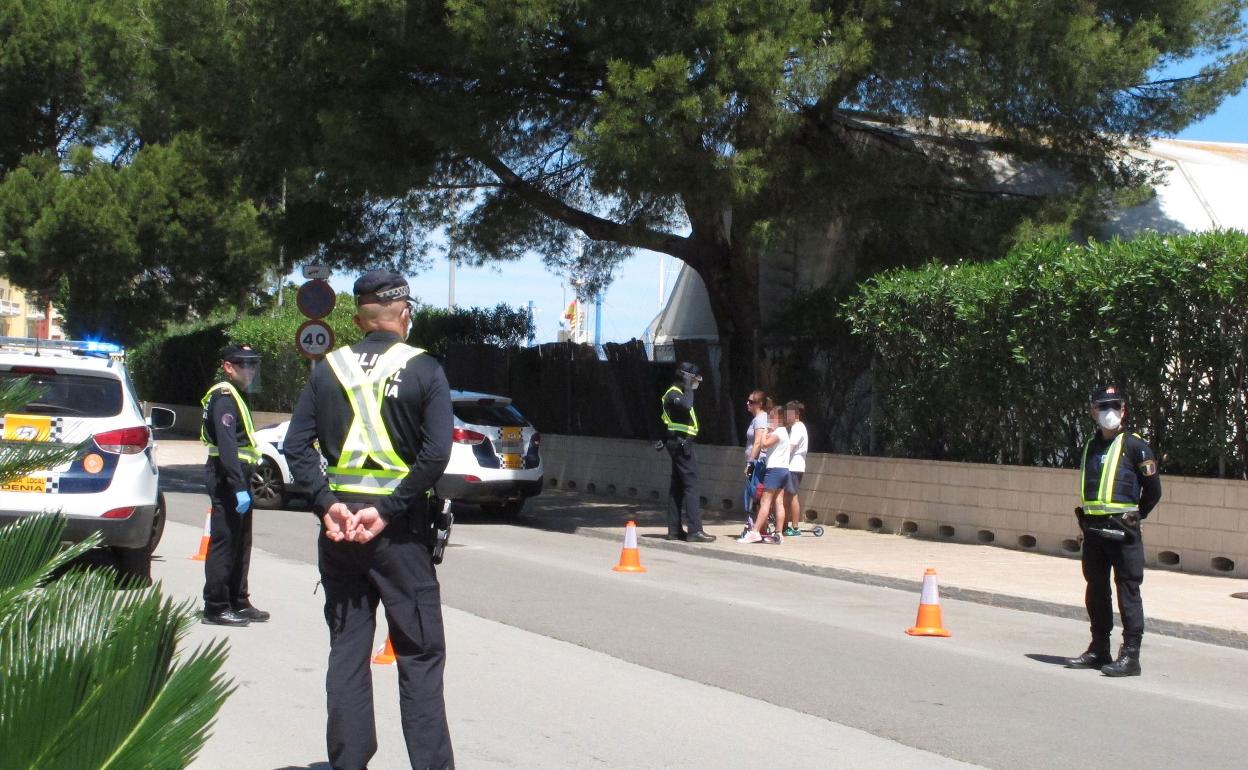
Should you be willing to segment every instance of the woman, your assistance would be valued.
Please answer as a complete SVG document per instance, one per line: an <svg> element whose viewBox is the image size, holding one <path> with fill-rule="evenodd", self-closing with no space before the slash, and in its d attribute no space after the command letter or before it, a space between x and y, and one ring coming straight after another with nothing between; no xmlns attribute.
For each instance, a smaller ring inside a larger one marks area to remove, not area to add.
<svg viewBox="0 0 1248 770"><path fill-rule="evenodd" d="M763 488L758 512L752 528L738 539L737 543L756 543L763 540L762 533L777 497L784 487L788 476L789 452L787 431L783 424L783 409L775 406L768 415L769 426L762 432L761 444L766 453L766 468L763 478ZM776 543L782 542L780 531L784 518L783 508L777 503L777 518Z"/></svg>
<svg viewBox="0 0 1248 770"><path fill-rule="evenodd" d="M745 453L746 465L745 469L746 483L743 493L743 507L747 514L752 510L755 497L755 487L761 479L755 477L761 474L762 466L756 462L765 458L765 453L761 443L763 435L768 427L768 413L773 406L772 400L763 390L753 390L747 398L747 408L752 418L746 432Z"/></svg>
<svg viewBox="0 0 1248 770"><path fill-rule="evenodd" d="M789 473L783 495L783 509L787 514L787 522L783 532L784 536L800 536L801 512L798 492L805 469L808 444L808 432L803 422L804 416L804 403L794 400L785 404L785 421L788 431L788 443L790 458L788 467Z"/></svg>

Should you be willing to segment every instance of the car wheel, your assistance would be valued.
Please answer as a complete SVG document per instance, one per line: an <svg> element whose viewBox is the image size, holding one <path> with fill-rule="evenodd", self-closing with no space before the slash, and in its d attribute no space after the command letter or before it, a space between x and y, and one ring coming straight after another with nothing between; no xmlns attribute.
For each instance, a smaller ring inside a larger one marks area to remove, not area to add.
<svg viewBox="0 0 1248 770"><path fill-rule="evenodd" d="M250 484L254 507L268 509L284 507L288 501L288 497L280 470L271 459L265 458L260 465L256 466L250 478Z"/></svg>
<svg viewBox="0 0 1248 770"><path fill-rule="evenodd" d="M166 519L166 506L164 496L162 492L158 497L148 544L144 547L136 548L125 548L119 547L113 549L118 575L118 585L125 587L145 587L151 585L151 563L154 552L162 538Z"/></svg>

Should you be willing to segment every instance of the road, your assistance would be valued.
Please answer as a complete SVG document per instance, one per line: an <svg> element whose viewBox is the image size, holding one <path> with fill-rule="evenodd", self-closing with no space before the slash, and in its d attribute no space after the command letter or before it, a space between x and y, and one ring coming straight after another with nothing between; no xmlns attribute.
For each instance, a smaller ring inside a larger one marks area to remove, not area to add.
<svg viewBox="0 0 1248 770"><path fill-rule="evenodd" d="M614 574L618 543L464 515L440 573L449 639L448 710L462 767L937 767L964 764L1004 768L1051 768L1110 761L1138 767L1241 767L1248 752L1248 696L1240 681L1248 659L1245 651L1156 636L1146 638L1142 678L1116 680L1055 665L1058 657L1082 651L1086 623L950 600L942 605L951 639L911 638L901 632L914 621L917 594L652 549L643 551L646 575ZM252 598L276 616L268 628L218 630L200 626L193 638L228 632L234 646L230 672L245 683L224 709L219 730L196 767L322 767L324 631L315 584L315 523L308 511L259 511L254 546L270 554L253 565ZM192 550L207 504L202 494L169 493L171 532L177 547ZM266 713L298 725L287 744L253 737L256 765L228 756L226 734L252 735L257 718ZM403 766L399 743L390 676L377 676L383 750L374 766ZM155 575L193 595L198 569L174 551L155 567ZM289 638L291 654L264 652L278 635Z"/></svg>

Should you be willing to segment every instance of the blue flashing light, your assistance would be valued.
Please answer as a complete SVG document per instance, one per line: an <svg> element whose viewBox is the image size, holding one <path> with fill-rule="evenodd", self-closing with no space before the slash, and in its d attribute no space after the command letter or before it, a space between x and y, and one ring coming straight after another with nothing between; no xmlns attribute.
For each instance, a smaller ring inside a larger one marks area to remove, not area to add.
<svg viewBox="0 0 1248 770"><path fill-rule="evenodd" d="M111 354L116 353L121 353L123 350L122 346L114 343L97 340L86 340L84 350L87 352Z"/></svg>

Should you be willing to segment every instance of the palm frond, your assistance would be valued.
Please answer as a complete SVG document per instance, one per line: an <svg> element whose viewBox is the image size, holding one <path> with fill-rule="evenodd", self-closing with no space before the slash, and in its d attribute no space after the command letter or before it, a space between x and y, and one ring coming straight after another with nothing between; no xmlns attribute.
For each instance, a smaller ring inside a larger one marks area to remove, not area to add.
<svg viewBox="0 0 1248 770"><path fill-rule="evenodd" d="M7 612L12 612L18 599L42 586L58 569L100 543L100 536L96 533L82 542L61 550L61 540L65 527L65 519L55 514L36 514L24 518L5 528L0 528L0 625Z"/></svg>

